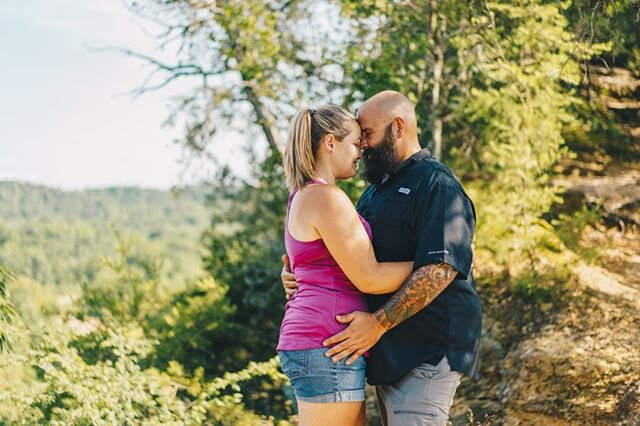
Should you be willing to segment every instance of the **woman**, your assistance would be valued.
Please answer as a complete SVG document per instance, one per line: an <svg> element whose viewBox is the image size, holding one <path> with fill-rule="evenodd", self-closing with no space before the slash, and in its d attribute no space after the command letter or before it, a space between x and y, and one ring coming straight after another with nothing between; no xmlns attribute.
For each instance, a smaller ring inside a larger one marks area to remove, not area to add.
<svg viewBox="0 0 640 426"><path fill-rule="evenodd" d="M327 349L321 344L324 340L342 330L346 326L335 321L335 315L368 309L363 293L389 293L397 290L412 270L412 262L378 263L371 242L371 231L367 222L359 216L347 195L335 185L337 180L350 178L356 174L360 152L360 128L353 115L337 106L325 105L315 109L303 108L296 114L291 123L284 163L290 193L285 230L285 247L299 285L297 293L288 303L280 331L278 350L283 371L291 381L298 404L300 425L305 426L330 424L334 426L365 425L364 397L366 361L362 356L348 366L344 361L336 363L324 355Z"/></svg>

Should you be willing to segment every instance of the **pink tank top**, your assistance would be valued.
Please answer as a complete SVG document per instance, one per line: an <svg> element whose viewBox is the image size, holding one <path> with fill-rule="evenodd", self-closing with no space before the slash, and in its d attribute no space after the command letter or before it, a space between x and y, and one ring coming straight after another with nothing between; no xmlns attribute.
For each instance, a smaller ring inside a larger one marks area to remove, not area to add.
<svg viewBox="0 0 640 426"><path fill-rule="evenodd" d="M365 295L352 284L333 258L322 239L306 242L297 240L288 232L288 218L292 200L296 193L295 190L289 198L285 226L285 248L290 260L291 267L298 283L298 289L294 296L286 305L284 318L281 325L277 350L297 350L322 348L324 340L344 329L348 325L337 322L336 315L349 313L353 311L368 311ZM372 235L371 229L365 218L359 217L370 239ZM307 183L327 183L322 180L316 179Z"/></svg>

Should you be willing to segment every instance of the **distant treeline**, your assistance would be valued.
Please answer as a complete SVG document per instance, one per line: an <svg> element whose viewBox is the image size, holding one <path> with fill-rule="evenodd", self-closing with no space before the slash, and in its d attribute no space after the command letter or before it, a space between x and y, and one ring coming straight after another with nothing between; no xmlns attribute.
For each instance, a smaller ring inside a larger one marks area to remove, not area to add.
<svg viewBox="0 0 640 426"><path fill-rule="evenodd" d="M76 285L90 281L95 277L100 256L112 253L116 245L116 231L139 240L139 249L149 257L164 260L163 274L168 278L177 279L192 278L200 269L199 241L201 232L208 224L210 211L205 201L207 192L205 188L187 188L178 195L167 191L121 187L69 192L32 184L13 182L0 182L0 263L15 273L30 277L43 284Z"/></svg>

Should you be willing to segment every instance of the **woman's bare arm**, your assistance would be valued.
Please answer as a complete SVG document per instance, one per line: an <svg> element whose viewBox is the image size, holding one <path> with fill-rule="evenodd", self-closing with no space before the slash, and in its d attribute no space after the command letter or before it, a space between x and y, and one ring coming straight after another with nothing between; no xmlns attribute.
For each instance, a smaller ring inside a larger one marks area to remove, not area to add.
<svg viewBox="0 0 640 426"><path fill-rule="evenodd" d="M344 192L334 185L319 185L312 187L307 187L305 197L302 202L300 213L306 215L315 228L336 261L341 268L358 289L365 293L380 294L395 292L412 272L413 262L378 262L370 239L353 205Z"/></svg>

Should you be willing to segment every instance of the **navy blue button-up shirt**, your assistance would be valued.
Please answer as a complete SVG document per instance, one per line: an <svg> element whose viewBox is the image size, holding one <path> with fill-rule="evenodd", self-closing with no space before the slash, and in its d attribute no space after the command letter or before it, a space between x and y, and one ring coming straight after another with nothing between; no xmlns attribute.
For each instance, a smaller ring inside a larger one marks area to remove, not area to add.
<svg viewBox="0 0 640 426"><path fill-rule="evenodd" d="M414 269L430 264L447 263L459 272L450 285L427 306L410 318L388 331L372 349L368 365L368 382L373 385L392 383L402 378L408 371L425 362L437 364L445 354L453 370L473 377L477 364L482 312L473 277L472 262L472 243L475 226L475 210L472 202L451 170L433 158L425 148L402 163L378 185L370 185L359 200L357 210L370 223L373 233L373 245L379 262L414 261ZM369 308L373 312L385 304L393 294L381 295L368 295Z"/></svg>

